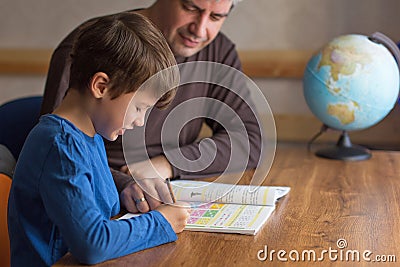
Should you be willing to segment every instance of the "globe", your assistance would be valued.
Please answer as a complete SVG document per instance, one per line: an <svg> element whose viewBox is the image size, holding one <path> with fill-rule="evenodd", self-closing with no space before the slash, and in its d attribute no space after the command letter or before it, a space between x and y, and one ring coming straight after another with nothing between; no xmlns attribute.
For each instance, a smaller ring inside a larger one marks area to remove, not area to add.
<svg viewBox="0 0 400 267"><path fill-rule="evenodd" d="M362 35L350 34L337 37L327 44L311 58L306 66L303 79L304 96L307 104L313 114L328 127L343 131L346 136L348 131L365 129L374 125L383 119L392 109L396 103L399 92L399 68L393 53L388 46L378 42L372 38ZM398 54L398 46L393 43L395 47ZM351 147L351 142L346 146Z"/></svg>

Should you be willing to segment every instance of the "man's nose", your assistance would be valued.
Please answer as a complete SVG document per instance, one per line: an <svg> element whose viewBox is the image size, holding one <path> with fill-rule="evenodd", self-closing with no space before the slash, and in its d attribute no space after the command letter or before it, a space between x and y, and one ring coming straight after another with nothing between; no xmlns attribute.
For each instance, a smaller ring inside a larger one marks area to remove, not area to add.
<svg viewBox="0 0 400 267"><path fill-rule="evenodd" d="M205 38L207 33L208 19L207 15L205 14L200 14L195 21L192 22L189 29L191 34L192 34L198 38Z"/></svg>

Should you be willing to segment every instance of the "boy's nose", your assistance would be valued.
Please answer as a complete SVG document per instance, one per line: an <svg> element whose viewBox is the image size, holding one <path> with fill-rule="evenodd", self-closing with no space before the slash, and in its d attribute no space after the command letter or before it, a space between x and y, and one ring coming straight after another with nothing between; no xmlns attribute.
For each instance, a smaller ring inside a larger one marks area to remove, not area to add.
<svg viewBox="0 0 400 267"><path fill-rule="evenodd" d="M139 118L137 118L135 119L134 124L135 126L142 127L144 124L144 116L143 116Z"/></svg>

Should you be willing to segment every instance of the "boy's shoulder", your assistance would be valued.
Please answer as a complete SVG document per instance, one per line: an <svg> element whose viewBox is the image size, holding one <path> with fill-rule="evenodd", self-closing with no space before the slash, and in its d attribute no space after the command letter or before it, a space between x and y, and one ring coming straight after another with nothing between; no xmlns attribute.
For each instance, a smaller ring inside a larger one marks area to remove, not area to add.
<svg viewBox="0 0 400 267"><path fill-rule="evenodd" d="M28 157L31 161L32 153L36 155L38 160L50 157L72 159L85 162L93 152L98 150L103 149L101 145L103 141L100 136L97 135L93 138L86 135L77 128L70 122L56 115L43 115L40 119L38 124L32 129L27 138L22 151L22 157Z"/></svg>
<svg viewBox="0 0 400 267"><path fill-rule="evenodd" d="M48 114L40 117L38 124L35 126L31 132L33 134L40 135L44 138L53 138L56 136L66 134L73 134L77 132L76 130L77 130L75 126L71 123L64 119L56 115L52 114Z"/></svg>
<svg viewBox="0 0 400 267"><path fill-rule="evenodd" d="M53 114L41 116L39 122L33 129L29 135L27 140L31 143L36 143L41 144L44 146L51 146L76 145L77 147L86 146L86 144L96 140L97 138L92 138L86 135L74 125L72 123L65 119Z"/></svg>

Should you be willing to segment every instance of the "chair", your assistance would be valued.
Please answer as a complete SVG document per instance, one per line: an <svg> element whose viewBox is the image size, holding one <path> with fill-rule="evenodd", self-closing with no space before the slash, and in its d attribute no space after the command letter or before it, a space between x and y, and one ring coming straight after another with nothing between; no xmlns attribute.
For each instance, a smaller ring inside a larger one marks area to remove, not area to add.
<svg viewBox="0 0 400 267"><path fill-rule="evenodd" d="M28 134L33 127L38 121L40 114L40 109L42 101L42 96L34 96L30 97L20 98L6 103L0 106L0 144L4 145L9 149L16 160L17 160L23 145Z"/></svg>
<svg viewBox="0 0 400 267"><path fill-rule="evenodd" d="M4 174L10 177L12 177L14 169L16 162L14 157L6 146L0 144L0 173Z"/></svg>
<svg viewBox="0 0 400 267"><path fill-rule="evenodd" d="M11 185L11 179L15 163L18 158L23 145L28 134L33 127L38 121L40 113L40 109L42 101L42 96L30 97L20 98L6 103L0 106L0 191L0 266L10 266L10 251L7 221L7 216L8 198Z"/></svg>
<svg viewBox="0 0 400 267"><path fill-rule="evenodd" d="M7 213L8 199L9 193L11 186L11 178L4 174L0 172L0 266L10 266L10 248L8 232L7 221Z"/></svg>

